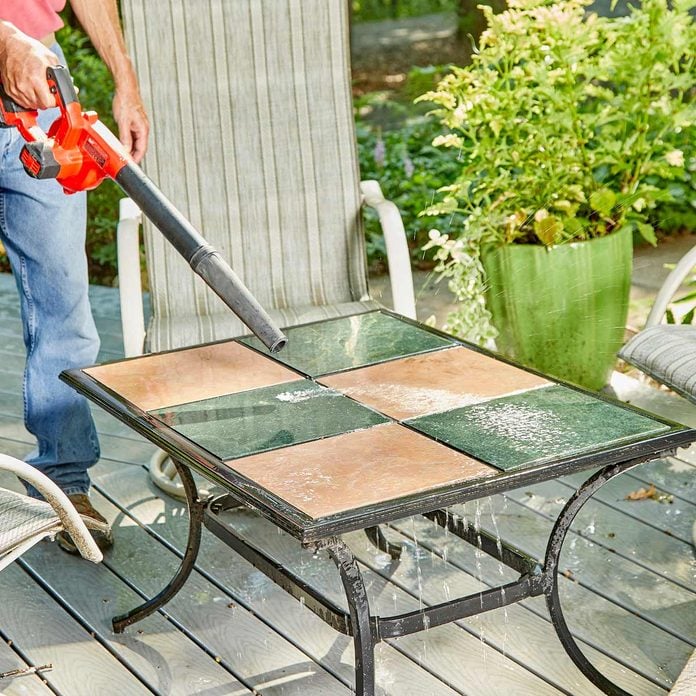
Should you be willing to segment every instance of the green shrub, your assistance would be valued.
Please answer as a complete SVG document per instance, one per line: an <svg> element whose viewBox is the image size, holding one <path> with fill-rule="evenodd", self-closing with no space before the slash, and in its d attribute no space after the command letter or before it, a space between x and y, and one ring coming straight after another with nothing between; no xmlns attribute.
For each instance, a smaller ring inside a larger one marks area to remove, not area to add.
<svg viewBox="0 0 696 696"><path fill-rule="evenodd" d="M95 52L88 38L78 27L66 26L58 34L58 40L64 52L75 83L79 89L79 97L84 109L97 111L101 120L116 133L116 128L112 115L113 82L107 68ZM91 282L107 285L112 285L116 279L117 273L115 231L118 218L118 202L124 195L113 182L106 180L96 189L88 193L87 251Z"/></svg>
<svg viewBox="0 0 696 696"><path fill-rule="evenodd" d="M352 0L353 21L370 21L409 17L454 10L459 0Z"/></svg>
<svg viewBox="0 0 696 696"><path fill-rule="evenodd" d="M696 231L696 147L692 138L682 144L685 162L683 170L674 178L665 183L657 177L647 177L648 183L662 189L666 189L669 195L668 199L658 202L650 217L652 223L660 232L667 233L692 232Z"/></svg>

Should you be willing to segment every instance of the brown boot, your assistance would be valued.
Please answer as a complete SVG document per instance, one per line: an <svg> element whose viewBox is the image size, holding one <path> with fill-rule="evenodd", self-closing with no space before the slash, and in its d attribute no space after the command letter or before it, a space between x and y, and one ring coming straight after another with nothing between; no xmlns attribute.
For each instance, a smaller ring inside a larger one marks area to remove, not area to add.
<svg viewBox="0 0 696 696"><path fill-rule="evenodd" d="M68 497L85 523L100 550L104 551L113 545L113 535L110 526L106 520L93 506L89 498L86 494L73 494ZM60 548L67 552L79 556L79 552L70 535L66 531L62 531L56 534L56 540Z"/></svg>

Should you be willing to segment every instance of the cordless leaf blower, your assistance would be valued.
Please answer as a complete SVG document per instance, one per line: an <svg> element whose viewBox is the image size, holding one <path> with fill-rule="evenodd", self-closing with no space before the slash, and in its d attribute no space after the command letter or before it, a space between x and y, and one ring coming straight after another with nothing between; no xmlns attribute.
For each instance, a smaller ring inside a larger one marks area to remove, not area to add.
<svg viewBox="0 0 696 696"><path fill-rule="evenodd" d="M83 112L70 76L65 67L58 66L47 69L47 80L61 113L46 134L38 124L36 111L22 107L10 99L0 83L0 127L16 127L26 142L19 157L28 175L38 179L56 178L66 193L95 189L106 177L114 180L152 222L205 282L272 352L280 350L288 340L222 257L160 191L133 160L116 137L98 118L96 112Z"/></svg>

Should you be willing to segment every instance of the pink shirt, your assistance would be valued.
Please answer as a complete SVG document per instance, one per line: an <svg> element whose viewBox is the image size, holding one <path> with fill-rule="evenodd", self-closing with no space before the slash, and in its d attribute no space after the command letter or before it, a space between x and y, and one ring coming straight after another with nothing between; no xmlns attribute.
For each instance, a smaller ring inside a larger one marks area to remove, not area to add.
<svg viewBox="0 0 696 696"><path fill-rule="evenodd" d="M42 39L63 26L63 22L57 13L65 7L66 0L0 0L0 20L5 20L10 22L21 31L36 39Z"/></svg>

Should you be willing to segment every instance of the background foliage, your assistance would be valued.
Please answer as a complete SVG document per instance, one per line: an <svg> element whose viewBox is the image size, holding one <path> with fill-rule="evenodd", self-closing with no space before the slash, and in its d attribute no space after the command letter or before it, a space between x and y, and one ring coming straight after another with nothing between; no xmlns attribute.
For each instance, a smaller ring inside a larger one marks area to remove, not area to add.
<svg viewBox="0 0 696 696"><path fill-rule="evenodd" d="M58 34L58 39L65 53L74 80L80 91L79 97L84 108L96 111L104 123L116 133L116 127L112 115L111 103L113 94L113 82L107 69L95 52L91 44L83 32L78 27L67 24ZM117 276L115 230L118 214L118 200L125 196L111 180L105 180L98 188L88 193L88 220L87 251L91 281L108 286L114 284Z"/></svg>
<svg viewBox="0 0 696 696"><path fill-rule="evenodd" d="M378 180L386 197L394 202L402 213L414 267L432 268L432 254L423 251L431 227L438 225L461 225L464 217L455 214L432 218L420 217L420 212L434 202L435 192L456 177L461 168L457 153L436 148L431 144L435 138L445 133L443 126L425 114L423 109L415 109L409 101L405 102L391 98L386 92L375 92L356 99L356 124L361 178ZM377 216L370 208L364 212L368 258L373 273L383 268L386 261L384 242ZM409 74L405 94L431 86L444 71L436 68L414 69Z"/></svg>
<svg viewBox="0 0 696 696"><path fill-rule="evenodd" d="M684 178L684 151L694 139L696 110L690 96L696 85L696 27L688 13L688 2L677 2L669 9L665 0L646 0L626 18L600 18L584 10L590 0L511 0L509 10L495 15L487 9L488 26L470 67L456 68L425 98L438 104L437 113L452 132L437 143L463 152L462 168L432 212L459 210L467 215L467 228L484 242L554 244L597 237L623 226L631 226L651 241L655 241L649 215L658 202L674 198L669 186Z"/></svg>
<svg viewBox="0 0 696 696"><path fill-rule="evenodd" d="M439 12L452 11L458 6L460 0L352 0L352 8L354 19L361 21L370 21L410 17Z"/></svg>

